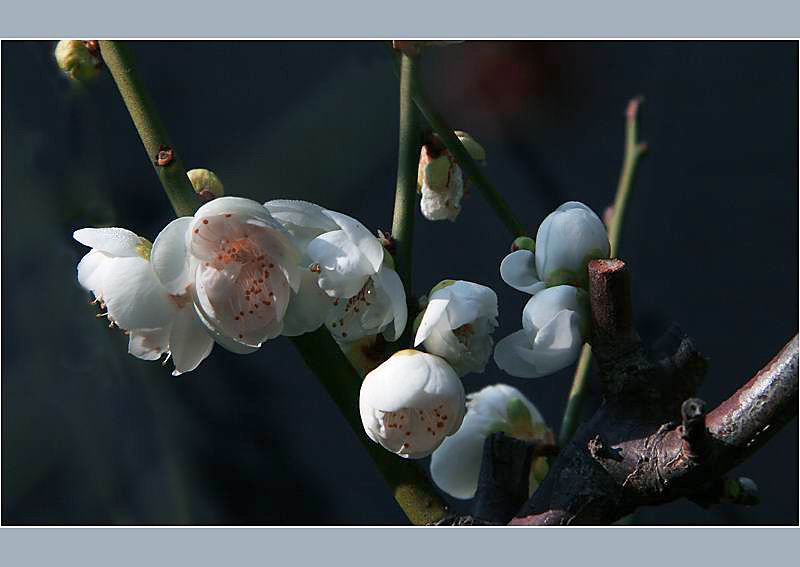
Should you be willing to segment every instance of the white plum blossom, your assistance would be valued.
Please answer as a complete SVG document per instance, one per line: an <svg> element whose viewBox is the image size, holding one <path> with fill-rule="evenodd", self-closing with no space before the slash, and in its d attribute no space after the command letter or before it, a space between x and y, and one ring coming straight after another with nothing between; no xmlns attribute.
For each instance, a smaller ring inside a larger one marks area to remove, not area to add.
<svg viewBox="0 0 800 567"><path fill-rule="evenodd" d="M161 232L153 245L129 230L120 228L80 229L74 233L74 239L93 249L78 263L78 280L81 285L92 292L111 322L129 333L129 353L141 359L156 360L165 354L172 357L175 367L174 376L193 370L207 357L213 346L213 341L196 315L192 302L191 281L185 278L171 276L169 281L162 280L156 266L158 259L158 244L167 235L177 232L184 234L187 226L186 219L176 219Z"/></svg>
<svg viewBox="0 0 800 567"><path fill-rule="evenodd" d="M465 412L465 395L462 383L454 371L441 357L409 349L397 352L365 377L360 391L359 404L362 423L368 436L386 449L403 457L416 459L428 456L440 445L444 438L456 432L460 426Z"/></svg>
<svg viewBox="0 0 800 567"><path fill-rule="evenodd" d="M210 330L229 339L235 344L250 348L259 348L263 342L281 334L285 315L292 293L300 289L301 275L298 266L299 254L287 231L261 204L248 199L236 197L220 197L205 204L196 212L185 235L177 234L164 244L169 261L170 273L187 271L194 282L194 301L201 318Z"/></svg>
<svg viewBox="0 0 800 567"><path fill-rule="evenodd" d="M508 284L516 289L530 294L534 294L549 286L564 284L586 287L588 281L587 266L591 259L608 257L610 250L608 237L605 226L598 216L584 204L572 201L563 204L545 218L538 229L535 244L535 252L525 249L514 251L503 259L500 270L502 279Z"/></svg>
<svg viewBox="0 0 800 567"><path fill-rule="evenodd" d="M522 329L500 340L495 347L494 358L497 366L512 376L527 378L542 377L558 371L574 363L586 338L589 321L588 299L584 291L572 286L562 285L544 289L529 299L522 313Z"/></svg>
<svg viewBox="0 0 800 567"><path fill-rule="evenodd" d="M330 298L333 307L326 313L325 324L336 340L347 342L383 332L390 341L399 337L405 327L407 319L406 295L401 280L393 268L393 261L378 239L358 221L346 215L323 209L323 214L335 223L336 229L325 232L309 241L306 251L318 276L318 285Z"/></svg>
<svg viewBox="0 0 800 567"><path fill-rule="evenodd" d="M493 290L483 285L465 281L444 280L433 289L421 318L414 342L415 347L422 344L427 352L443 357L460 376L473 372L483 372L492 351L493 341L490 335L497 326L496 318L498 314L497 297Z"/></svg>
<svg viewBox="0 0 800 567"><path fill-rule="evenodd" d="M465 183L462 171L452 154L442 145L440 140L434 134L433 141L422 146L418 168L418 191L421 195L420 208L424 217L429 220L446 220L455 221L461 209L461 203L464 193ZM454 131L456 135L465 147L472 158L481 161L485 160L485 150L468 134L461 131Z"/></svg>
<svg viewBox="0 0 800 567"><path fill-rule="evenodd" d="M433 453L430 465L431 478L439 488L455 498L466 499L474 497L477 488L485 440L491 433L500 432L520 440L555 443L554 437L537 408L517 389L505 384L495 384L467 396L467 411L460 429L441 444ZM529 493L533 493L549 471L545 456L532 459L529 480Z"/></svg>
<svg viewBox="0 0 800 567"><path fill-rule="evenodd" d="M333 301L318 284L319 274L311 269L314 262L308 254L308 244L323 233L339 230L339 226L325 213L325 209L315 204L297 200L272 200L263 204L274 218L280 222L290 235L299 253L299 268L301 275L300 287L289 303L284 320L283 334L287 336L295 336L314 331L324 324L333 306Z"/></svg>

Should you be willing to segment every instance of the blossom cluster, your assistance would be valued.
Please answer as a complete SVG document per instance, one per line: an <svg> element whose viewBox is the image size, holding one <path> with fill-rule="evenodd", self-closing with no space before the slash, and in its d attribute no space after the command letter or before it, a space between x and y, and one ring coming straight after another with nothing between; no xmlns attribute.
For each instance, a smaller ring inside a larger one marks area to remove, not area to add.
<svg viewBox="0 0 800 567"><path fill-rule="evenodd" d="M359 399L361 421L369 438L400 457L417 459L432 455L431 475L441 489L460 499L474 496L484 439L497 430L519 439L552 442L552 434L537 409L518 389L500 383L466 396L461 378L469 373L483 373L493 352L498 367L516 378L548 375L574 362L588 333L587 264L590 259L609 255L608 237L601 221L586 205L567 202L543 220L535 239L518 239L515 250L501 261L500 276L511 286L532 296L522 313L522 329L494 344L492 334L497 326L498 302L493 289L464 280L442 280L420 302L422 309L410 327L414 349L399 350L386 359L386 350L374 365L358 356L359 350L378 341L391 342L405 336L408 319L406 292L384 243L355 218L300 200L273 200L262 204L248 199L225 196L217 177L203 169L191 179L205 203L194 215L172 220L152 242L124 228L86 228L75 231L74 238L91 249L78 264L78 282L93 294L109 321L129 335L129 353L144 360L173 359L175 376L195 369L210 353L215 343L237 354L252 353L275 336L297 336L325 326L363 377ZM546 460L534 459L529 483L532 491L547 471ZM436 191L427 180L423 191Z"/></svg>
<svg viewBox="0 0 800 567"><path fill-rule="evenodd" d="M78 281L94 294L109 321L129 334L129 353L146 361L172 356L176 375L193 370L208 356L215 342L228 350L242 354L256 351L264 342L280 335L294 336L326 326L339 341L350 341L383 332L391 339L404 330L407 318L406 298L402 284L379 240L354 218L302 201L275 200L262 204L240 197L219 197L201 206L193 217L181 217L168 224L152 243L123 228L87 228L75 231L74 238L91 249L78 264Z"/></svg>

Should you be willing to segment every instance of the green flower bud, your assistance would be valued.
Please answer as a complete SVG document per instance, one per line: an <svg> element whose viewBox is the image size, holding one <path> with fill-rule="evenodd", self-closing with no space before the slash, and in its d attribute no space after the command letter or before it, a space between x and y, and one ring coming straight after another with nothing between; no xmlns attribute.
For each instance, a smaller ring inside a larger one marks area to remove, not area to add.
<svg viewBox="0 0 800 567"><path fill-rule="evenodd" d="M511 251L514 252L520 250L528 250L535 253L535 240L532 238L526 236L522 236L515 239L512 244Z"/></svg>
<svg viewBox="0 0 800 567"><path fill-rule="evenodd" d="M223 184L216 174L209 170L205 169L191 169L187 174L197 195L202 201L206 202L218 197L221 197L225 195Z"/></svg>
<svg viewBox="0 0 800 567"><path fill-rule="evenodd" d="M72 80L81 81L91 80L100 73L101 59L91 50L87 47L86 42L75 40L60 40L55 49L55 56L58 67Z"/></svg>

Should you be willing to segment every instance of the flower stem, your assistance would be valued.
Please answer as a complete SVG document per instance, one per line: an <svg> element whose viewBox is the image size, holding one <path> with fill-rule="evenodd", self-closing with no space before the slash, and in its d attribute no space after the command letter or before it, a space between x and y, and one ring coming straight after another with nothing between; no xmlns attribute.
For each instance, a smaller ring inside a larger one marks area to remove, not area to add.
<svg viewBox="0 0 800 567"><path fill-rule="evenodd" d="M417 80L412 84L411 95L415 104L433 129L438 135L444 145L453 156L465 174L478 189L514 238L528 234L525 227L517 221L511 209L497 189L493 186L477 163L470 155L464 146L439 112L434 109L424 92L421 81Z"/></svg>
<svg viewBox="0 0 800 567"><path fill-rule="evenodd" d="M390 453L367 438L360 420L358 400L361 380L325 328L291 339L309 367L326 389L392 489L393 495L411 522L416 525L423 525L444 518L446 511L445 504L415 464ZM162 145L169 146L169 138L143 83L136 73L134 64L126 46L116 41L101 41L101 50L104 60L111 72L139 133L148 155L155 157ZM175 157L168 165L154 167L177 215L192 215L200 205L180 160Z"/></svg>
<svg viewBox="0 0 800 567"><path fill-rule="evenodd" d="M646 152L646 144L638 140L637 112L642 102L642 97L635 97L629 102L626 112L626 122L624 160L613 206L613 211L609 228L610 254L612 258L616 257L618 251L622 225L628 199L630 195L637 164L642 155ZM586 386L588 374L591 363L591 348L588 343L583 346L570 391L559 435L559 445L563 447L567 444L574 434L577 427L581 407L586 397Z"/></svg>
<svg viewBox="0 0 800 567"><path fill-rule="evenodd" d="M103 59L117 86L166 194L178 216L191 216L201 204L197 197L180 158L171 143L170 139L151 98L138 74L130 51L123 41L99 41ZM158 156L164 150L163 159L159 163Z"/></svg>
<svg viewBox="0 0 800 567"><path fill-rule="evenodd" d="M401 53L399 136L398 169L392 228L391 233L395 243L395 251L394 258L397 271L407 291L410 291L412 264L412 247L413 229L416 205L417 174L420 148L419 126L418 113L414 105L411 94L418 82L418 55Z"/></svg>

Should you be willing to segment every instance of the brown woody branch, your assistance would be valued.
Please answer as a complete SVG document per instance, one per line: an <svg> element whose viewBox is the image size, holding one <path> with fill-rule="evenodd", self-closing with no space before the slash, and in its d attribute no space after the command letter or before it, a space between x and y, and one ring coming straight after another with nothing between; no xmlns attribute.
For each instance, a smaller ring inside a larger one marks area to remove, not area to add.
<svg viewBox="0 0 800 567"><path fill-rule="evenodd" d="M748 479L733 481L724 475L759 448L797 413L798 389L798 337L791 339L772 361L727 400L706 415L704 401L692 398L705 372L706 361L685 336L680 337L669 355L658 360L642 344L632 325L629 274L622 260L594 260L589 267L593 327L592 348L599 364L604 401L593 417L580 428L570 444L562 451L544 482L511 520L511 524L534 525L610 524L641 506L659 504L686 497L705 505L719 501L749 503L756 502L754 483Z"/></svg>

